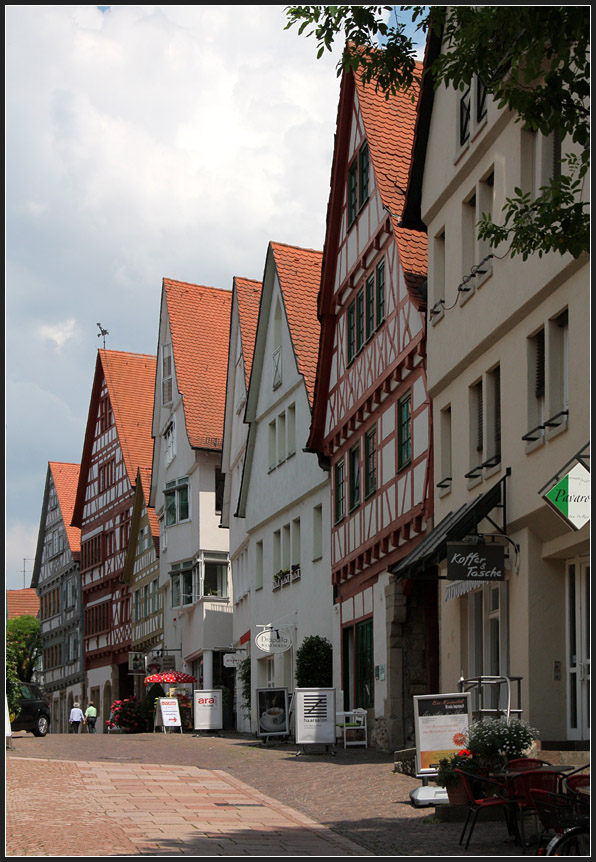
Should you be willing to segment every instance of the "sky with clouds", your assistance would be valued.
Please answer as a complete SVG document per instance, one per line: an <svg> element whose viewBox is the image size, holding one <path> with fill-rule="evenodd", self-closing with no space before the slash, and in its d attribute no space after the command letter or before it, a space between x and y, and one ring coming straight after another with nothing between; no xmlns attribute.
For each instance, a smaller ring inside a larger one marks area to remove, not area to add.
<svg viewBox="0 0 596 862"><path fill-rule="evenodd" d="M5 235L6 579L9 590L30 586L48 460L80 462L97 350L102 344L97 323L107 330L106 348L155 354L162 277L231 289L233 276L261 279L267 245L270 240L322 249L339 87L335 71L337 51L316 61L316 41L299 36L296 28L286 31L284 6L111 6L9 6L5 6Z"/></svg>

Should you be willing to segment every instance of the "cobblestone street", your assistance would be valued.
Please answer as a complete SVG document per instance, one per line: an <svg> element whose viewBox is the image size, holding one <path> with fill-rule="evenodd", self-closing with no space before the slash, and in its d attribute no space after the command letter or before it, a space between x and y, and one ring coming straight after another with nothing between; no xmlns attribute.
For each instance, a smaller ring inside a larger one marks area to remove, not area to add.
<svg viewBox="0 0 596 862"><path fill-rule="evenodd" d="M413 808L408 793L420 783L415 779L394 773L392 757L362 748L296 755L298 748L292 744L268 746L242 735L200 736L167 734L115 735L49 735L42 739L23 733L13 736L13 750L7 751L7 856L163 856L170 855L213 856L497 856L522 855L508 839L504 822L478 823L468 852L458 846L462 823L438 822L432 808Z"/></svg>

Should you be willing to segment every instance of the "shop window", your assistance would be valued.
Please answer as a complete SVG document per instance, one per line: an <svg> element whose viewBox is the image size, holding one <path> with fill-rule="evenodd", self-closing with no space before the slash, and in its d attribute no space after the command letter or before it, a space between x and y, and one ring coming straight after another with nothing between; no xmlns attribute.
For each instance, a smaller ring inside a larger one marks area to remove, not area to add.
<svg viewBox="0 0 596 862"><path fill-rule="evenodd" d="M355 708L371 708L374 704L374 664L373 641L373 621L370 619L355 625Z"/></svg>

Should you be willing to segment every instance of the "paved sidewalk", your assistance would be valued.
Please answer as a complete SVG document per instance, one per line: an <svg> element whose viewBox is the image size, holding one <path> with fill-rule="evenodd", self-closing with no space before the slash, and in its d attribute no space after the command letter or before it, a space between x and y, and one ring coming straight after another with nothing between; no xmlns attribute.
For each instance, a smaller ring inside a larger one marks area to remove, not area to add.
<svg viewBox="0 0 596 862"><path fill-rule="evenodd" d="M223 772L183 766L60 762L40 759L10 758L7 770L7 856L120 856L124 855L257 856L350 856L373 855L354 843L296 811L270 798Z"/></svg>
<svg viewBox="0 0 596 862"><path fill-rule="evenodd" d="M295 743L265 745L255 738L232 733L204 734L69 735L51 734L42 739L22 732L13 737L14 749L7 752L7 855L219 855L290 856L294 855L455 856L506 856L523 855L508 838L504 822L478 822L468 852L458 845L462 822L438 822L433 808L413 808L409 794L421 781L393 772L393 756L368 749L339 747L333 752L309 749L299 754Z"/></svg>

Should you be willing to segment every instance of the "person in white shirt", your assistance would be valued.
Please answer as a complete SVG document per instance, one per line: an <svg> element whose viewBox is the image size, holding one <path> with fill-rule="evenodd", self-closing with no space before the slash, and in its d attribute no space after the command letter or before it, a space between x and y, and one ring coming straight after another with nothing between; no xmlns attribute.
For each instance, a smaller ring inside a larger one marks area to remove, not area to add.
<svg viewBox="0 0 596 862"><path fill-rule="evenodd" d="M69 722L71 726L71 733L79 733L79 728L81 723L85 721L84 715L80 707L79 703L75 702L72 709L70 713Z"/></svg>

